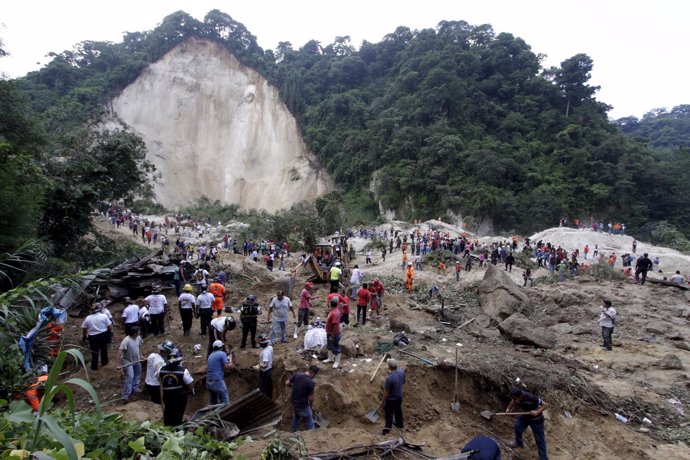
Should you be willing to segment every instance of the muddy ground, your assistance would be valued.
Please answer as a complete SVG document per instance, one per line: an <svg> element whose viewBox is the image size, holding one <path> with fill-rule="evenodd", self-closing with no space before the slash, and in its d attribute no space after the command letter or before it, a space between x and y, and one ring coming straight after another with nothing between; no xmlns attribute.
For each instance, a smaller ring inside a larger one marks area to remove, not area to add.
<svg viewBox="0 0 690 460"><path fill-rule="evenodd" d="M375 443L387 439L379 434L383 423L373 425L362 416L379 402L385 373L385 365L370 384L369 380L381 356L376 350L378 342L392 342L390 318L407 325L412 342L407 350L434 361L433 367L398 352L395 348L390 352L407 372L404 403L405 429L392 433L411 442L425 444L424 454L439 456L455 454L463 444L479 433L489 434L506 445L512 438L512 420L505 418L481 419L479 411L506 409L508 389L518 378L548 402L546 429L549 455L551 459L677 459L690 458L690 381L686 372L690 365L690 293L660 284L637 285L625 280L600 282L588 277L552 284L547 283L546 272L535 271L536 285L524 288L532 303L522 311L537 329L556 334L556 346L547 350L513 344L498 332L496 321L484 317L476 289L487 268L475 268L456 283L453 273L428 269L418 273L416 293L412 296L399 290L403 277L399 252L392 253L384 263L377 254L372 265L363 268L369 280L380 275L389 287L381 317L364 326L343 330L344 356L339 370L323 364L317 378L315 407L331 421L330 428L301 433L304 445L310 453L336 450L357 444ZM230 304L236 306L248 293L256 294L265 307L277 288L285 285L286 272L271 272L239 255L223 254L224 264L230 268ZM289 343L275 345L274 398L284 409L279 435L287 439L290 418L289 389L282 385L287 377L317 361L297 353L300 343L289 336ZM160 408L143 399L123 406L116 402L122 383L114 363L88 375L109 409L140 420L161 420ZM240 329L229 334L236 365L226 379L232 401L256 386L259 372L251 368L258 362L259 349L239 350ZM196 322L191 337L183 337L178 312L173 307L165 336L179 344L188 367L197 380L205 373L205 353L194 356L193 345L199 342L205 350L206 342ZM598 307L604 298L611 299L620 316L614 335L614 349L611 353L599 348ZM449 311L442 323L433 311L438 300L426 301L426 290L432 283L442 287ZM537 459L532 434L525 434L526 449L505 452L506 458ZM455 348L459 349L459 387L460 413L451 412L454 390ZM239 450L247 458L257 458L270 439L256 439ZM317 309L324 318L327 285L318 285L315 293ZM186 410L189 415L209 401L203 390L191 399ZM78 344L80 320L71 319L66 342ZM163 338L145 339L144 354L154 351ZM116 318L116 336L111 355L124 335ZM165 290L170 305L177 305L173 290ZM615 411L631 420L625 425L614 418ZM110 309L118 320L122 306L116 304ZM265 317L260 320L259 331L269 332ZM509 275L521 286L520 269ZM299 278L291 298L299 297ZM474 317L474 321L461 329L457 326ZM355 343L363 353L355 357ZM292 256L288 269L299 261ZM642 423L644 416L653 424Z"/></svg>

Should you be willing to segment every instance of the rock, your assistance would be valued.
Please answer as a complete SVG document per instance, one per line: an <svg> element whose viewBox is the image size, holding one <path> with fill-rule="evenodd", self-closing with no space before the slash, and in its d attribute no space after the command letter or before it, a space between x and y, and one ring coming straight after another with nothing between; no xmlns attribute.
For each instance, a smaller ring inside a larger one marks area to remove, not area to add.
<svg viewBox="0 0 690 460"><path fill-rule="evenodd" d="M121 91L110 106L119 119L131 126L147 146L147 159L153 163L161 177L153 184L157 201L171 209L204 196L227 203L237 203L242 209L259 208L275 211L304 200L311 202L317 197L333 189L333 183L316 157L307 148L295 119L283 102L277 88L268 83L260 73L242 64L222 45L206 39L190 38L176 46L141 72L136 80ZM253 174L258 169L263 174ZM176 180L181 175L186 180Z"/></svg>
<svg viewBox="0 0 690 460"><path fill-rule="evenodd" d="M490 317L505 319L512 315L520 306L528 305L531 303L529 298L523 291L509 276L505 271L500 269L490 263L482 281L478 286L478 290L480 297L480 302L483 312Z"/></svg>
<svg viewBox="0 0 690 460"><path fill-rule="evenodd" d="M673 346L679 349L687 351L690 351L690 344L686 341L675 341L677 342L673 342Z"/></svg>
<svg viewBox="0 0 690 460"><path fill-rule="evenodd" d="M560 306L571 306L583 304L582 300L581 295L568 290L564 290L557 294L554 300Z"/></svg>
<svg viewBox="0 0 690 460"><path fill-rule="evenodd" d="M660 322L649 322L644 328L644 330L655 335L660 336L664 335L668 331L669 327L668 325Z"/></svg>
<svg viewBox="0 0 690 460"><path fill-rule="evenodd" d="M394 332L398 332L403 331L407 333L411 332L409 325L405 322L394 318L390 318L390 330Z"/></svg>
<svg viewBox="0 0 690 460"><path fill-rule="evenodd" d="M676 355L672 354L667 354L658 362L658 366L662 369L669 370L678 370L683 369L682 363Z"/></svg>
<svg viewBox="0 0 690 460"><path fill-rule="evenodd" d="M544 348L553 348L556 344L556 336L552 331L538 326L523 315L519 313L515 313L499 324L498 328L503 335L507 337L515 344L522 344Z"/></svg>
<svg viewBox="0 0 690 460"><path fill-rule="evenodd" d="M671 305L671 314L675 317L689 318L690 316L690 307L686 306L673 305L672 307Z"/></svg>
<svg viewBox="0 0 690 460"><path fill-rule="evenodd" d="M499 338L501 335L499 330L495 328L476 328L467 332L472 336L478 338L495 339Z"/></svg>
<svg viewBox="0 0 690 460"><path fill-rule="evenodd" d="M498 323L495 319L489 316L484 314L481 314L476 317L475 324L483 328L495 327Z"/></svg>
<svg viewBox="0 0 690 460"><path fill-rule="evenodd" d="M573 334L574 330L573 326L567 323L558 323L548 328L557 335L564 335Z"/></svg>

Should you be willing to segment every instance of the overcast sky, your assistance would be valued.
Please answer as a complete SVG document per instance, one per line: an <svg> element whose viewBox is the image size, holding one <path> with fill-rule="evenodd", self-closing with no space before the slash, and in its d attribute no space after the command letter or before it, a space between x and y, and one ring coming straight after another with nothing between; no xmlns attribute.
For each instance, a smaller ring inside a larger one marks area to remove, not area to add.
<svg viewBox="0 0 690 460"><path fill-rule="evenodd" d="M490 23L497 32L509 32L524 39L535 53L547 54L545 66L555 65L578 53L587 53L595 61L591 84L602 86L596 98L614 107L609 114L613 119L631 115L639 117L653 108L690 104L690 62L688 58L690 2L683 0L586 0L572 1L550 0L347 0L339 2L323 0L224 0L135 0L104 1L92 0L63 0L59 1L5 0L0 8L0 37L11 56L0 59L0 72L11 77L21 76L47 63L46 53L63 51L84 40L121 42L123 32L152 30L168 14L182 9L201 21L211 9L219 9L247 27L263 49L274 49L280 41L290 41L296 49L312 38L327 46L338 36L349 35L357 48L363 40L377 42L401 25L413 29L434 28L441 20L464 20L473 25Z"/></svg>

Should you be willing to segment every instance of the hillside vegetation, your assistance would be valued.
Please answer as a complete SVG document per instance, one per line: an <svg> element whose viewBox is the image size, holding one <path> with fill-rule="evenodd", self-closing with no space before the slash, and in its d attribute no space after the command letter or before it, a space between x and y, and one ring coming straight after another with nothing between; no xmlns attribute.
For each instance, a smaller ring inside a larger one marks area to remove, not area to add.
<svg viewBox="0 0 690 460"><path fill-rule="evenodd" d="M357 50L346 35L325 46L313 40L298 49L283 41L276 50L262 50L248 30L226 14L214 9L200 22L182 11L168 16L152 31L125 33L121 43L84 41L71 50L56 54L44 68L16 81L2 81L0 137L3 155L8 159L1 182L3 234L0 244L7 251L38 235L48 238L61 254L75 248L90 226L87 216L97 199L127 199L128 206L149 190L150 168L141 139L125 130L94 133L112 98L136 79L149 64L192 35L214 40L226 46L242 63L258 70L280 89L283 99L297 119L310 149L319 156L340 188L325 200L341 204L341 224L361 223L377 218L380 210L392 209L400 219L422 219L461 214L472 230L484 225L497 231L529 232L557 222L560 218L624 222L638 236L650 236L660 221L670 232L690 233L690 157L686 143L671 149L655 149L655 126L646 125L646 138L638 133L624 134L632 124L610 122L606 117L607 105L595 99L596 88L589 83L593 60L583 53L564 60L558 68L542 68L541 59L523 40L508 33L495 34L490 25L473 26L463 21L442 21L435 29L411 30L401 26L378 43L365 42Z"/></svg>

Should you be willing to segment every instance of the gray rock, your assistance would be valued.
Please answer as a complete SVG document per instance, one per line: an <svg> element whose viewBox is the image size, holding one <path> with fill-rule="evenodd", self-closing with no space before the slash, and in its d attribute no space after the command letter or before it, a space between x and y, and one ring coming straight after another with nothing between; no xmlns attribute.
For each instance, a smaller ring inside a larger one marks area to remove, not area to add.
<svg viewBox="0 0 690 460"><path fill-rule="evenodd" d="M669 370L680 370L684 368L681 361L676 355L672 354L667 354L658 362L658 366L662 369Z"/></svg>
<svg viewBox="0 0 690 460"><path fill-rule="evenodd" d="M519 313L515 313L499 324L498 328L503 335L510 339L513 343L533 346L541 348L553 348L556 344L556 336L552 331L538 326L523 315Z"/></svg>
<svg viewBox="0 0 690 460"><path fill-rule="evenodd" d="M557 335L564 335L573 334L574 330L573 326L567 323L558 323L548 328Z"/></svg>
<svg viewBox="0 0 690 460"><path fill-rule="evenodd" d="M673 346L679 349L687 351L690 351L690 344L686 341L674 341L673 344Z"/></svg>
<svg viewBox="0 0 690 460"><path fill-rule="evenodd" d="M478 286L478 290L480 297L480 302L483 312L489 316L504 319L510 316L521 306L530 304L530 299L526 294L509 276L505 271L490 264L485 273L483 280Z"/></svg>

